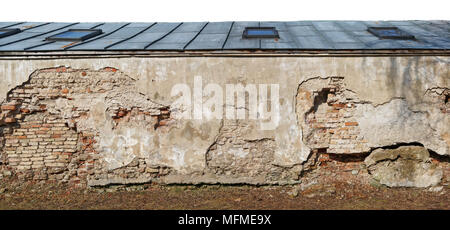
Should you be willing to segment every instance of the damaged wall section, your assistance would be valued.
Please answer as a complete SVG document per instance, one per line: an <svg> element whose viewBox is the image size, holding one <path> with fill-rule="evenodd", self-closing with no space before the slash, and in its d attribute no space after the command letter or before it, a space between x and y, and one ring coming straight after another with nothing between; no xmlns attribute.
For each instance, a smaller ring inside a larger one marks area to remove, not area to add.
<svg viewBox="0 0 450 230"><path fill-rule="evenodd" d="M449 90L445 88L438 88L427 90L423 97L424 103L417 105L411 105L418 110L412 110L404 98L395 98L383 104L375 105L367 101L361 101L353 91L347 89L342 77L332 77L322 78L318 77L302 82L297 91L296 102L298 119L303 131L303 141L313 150L309 159L304 165L303 180L320 177L323 184L328 180L335 180L339 177L345 181L356 180L355 175L360 175L357 180L364 183L370 183L370 177L377 183L392 187L426 187L438 185L445 174L444 178L448 178L448 160L436 154L435 151L443 155L449 155L449 141L448 136L450 123L448 112L450 105L448 101ZM427 148L435 154L432 159Z"/></svg>
<svg viewBox="0 0 450 230"><path fill-rule="evenodd" d="M247 181L257 181L260 183L282 181L297 181L302 169L302 165L296 165L289 167L285 167L274 164L275 149L277 144L273 138L265 138L253 139L248 136L256 127L250 123L242 120L224 120L216 141L209 149L206 155L207 168L204 172L218 176L225 176L231 178L246 178Z"/></svg>
<svg viewBox="0 0 450 230"><path fill-rule="evenodd" d="M399 147L404 143L414 143L430 152L430 158L420 164L433 165L443 169L442 176L444 182L448 180L448 160L450 141L448 62L436 61L443 59L406 57L390 58L377 57L351 58L223 58L132 58L101 60L70 60L73 67L40 68L24 79L13 61L1 62L0 66L10 66L16 73L7 72L1 82L0 152L2 161L0 176L17 175L20 179L53 180L95 186L99 185L155 182L166 183L229 183L274 184L299 183L310 178L349 178L367 180L375 175L375 168L367 168L364 160L387 146ZM280 122L276 130L260 131L258 121L218 119L206 120L184 120L179 118L180 109L172 106L171 87L178 83L192 84L196 75L204 76L204 86L209 82L223 86L227 84L280 84ZM20 64L26 69L68 62L64 60L32 60L30 65ZM406 86L400 89L390 81L401 82ZM323 77L310 77L320 73Z"/></svg>
<svg viewBox="0 0 450 230"><path fill-rule="evenodd" d="M142 146L130 143L129 130L123 135L112 136L107 134L120 132L122 124L140 123L142 129L154 130L155 125L162 126L161 121L162 106L153 103L133 91L134 80L113 68L107 67L97 71L89 70L76 70L64 67L59 67L35 71L27 82L15 88L8 94L7 101L2 106L1 126L5 141L3 151L3 159L8 171L13 171L19 178L28 179L66 181L85 184L88 179L114 177L135 179L144 177L148 178L167 173L167 169L159 167L146 167L147 156L139 155L145 150L135 149Z"/></svg>
<svg viewBox="0 0 450 230"><path fill-rule="evenodd" d="M395 98L381 105L374 105L370 102L360 100L356 94L347 88L343 81L344 77L330 77L328 78L312 78L302 83L298 89L296 105L298 120L303 129L303 139L306 144L313 149L326 149L327 153L341 154L362 153L370 152L374 148L393 145L397 143L405 143L418 142L430 149L443 155L450 155L448 134L450 133L450 117L447 112L450 104L444 101L449 90L441 90L441 96L431 95L427 92L423 97L424 103L415 106L418 110L412 110L405 98Z"/></svg>

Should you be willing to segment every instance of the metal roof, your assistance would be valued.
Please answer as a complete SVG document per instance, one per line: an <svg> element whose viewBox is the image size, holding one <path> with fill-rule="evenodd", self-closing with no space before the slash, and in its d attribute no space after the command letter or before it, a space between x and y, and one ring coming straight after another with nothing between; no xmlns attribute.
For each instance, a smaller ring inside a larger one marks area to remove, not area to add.
<svg viewBox="0 0 450 230"><path fill-rule="evenodd" d="M22 32L6 37L0 38L0 52L11 51L107 51L130 50L165 50L176 51L199 50L386 50L448 50L450 46L450 21L298 21L276 22L242 22L222 22L134 23L86 23L0 22L0 28L20 28ZM48 37L62 32L69 29L101 29L103 33L98 36L79 42L44 40ZM396 27L414 36L415 40L380 39L366 30L371 26L377 26ZM242 39L242 33L246 27L276 27L279 33L280 39Z"/></svg>

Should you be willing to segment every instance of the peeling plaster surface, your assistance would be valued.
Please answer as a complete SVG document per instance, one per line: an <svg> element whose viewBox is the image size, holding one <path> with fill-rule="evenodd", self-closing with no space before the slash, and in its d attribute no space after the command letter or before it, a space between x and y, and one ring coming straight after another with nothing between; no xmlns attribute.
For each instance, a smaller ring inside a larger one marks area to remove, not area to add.
<svg viewBox="0 0 450 230"><path fill-rule="evenodd" d="M360 116L356 119L360 125L361 133L368 142L371 147L378 147L394 145L398 143L404 143L419 142L429 149L441 154L446 155L450 155L449 146L445 139L440 138L440 134L450 133L450 116L447 114L442 114L436 111L434 116L430 116L431 111L417 111L415 112L410 110L406 101L401 99L395 99L387 103L376 107L372 105L364 105L359 107L356 112Z"/></svg>
<svg viewBox="0 0 450 230"><path fill-rule="evenodd" d="M430 161L429 153L424 147L414 146L402 146L395 149L376 149L364 160L373 178L381 183L390 187L428 187L437 185L441 180L443 173L442 169L431 164Z"/></svg>
<svg viewBox="0 0 450 230"><path fill-rule="evenodd" d="M320 133L317 129L308 127L308 114L319 96L325 93L329 95L313 114L316 119L320 113L325 113L334 106L351 104L351 108L339 110L343 117L342 124L353 126L354 121L357 126L349 136L360 142L348 151L333 150L333 138L323 137L328 141L326 147L330 153L349 153L366 152L373 148L404 142L418 142L441 155L449 155L450 130L449 114L439 109L439 100L430 95L441 94L450 88L449 57L261 57L247 58L217 57L174 57L170 58L129 58L25 60L1 60L0 65L0 102L7 102L7 96L10 91L28 81L35 71L63 66L79 71L99 70L109 66L118 69L120 84L107 85L94 95L78 94L71 95L71 99L60 98L46 101L49 113L58 114L70 124L73 106L87 111L87 117L76 120L77 130L93 130L97 133L95 146L107 170L112 171L143 161L148 167L142 170L151 172L170 168L171 174L168 181L176 181L189 174L200 181L242 181L242 173L254 172L248 181L265 182L294 181L300 172L292 167L305 163L313 148L319 148L312 142ZM226 138L224 128L233 127L218 119L192 120L179 119L180 110L172 103L176 100L170 94L174 84L184 83L193 88L195 76L202 76L204 86L211 82L225 88L225 84L280 84L280 120L275 130L258 130L259 122L246 120L234 125L237 133L231 143L220 145L220 138ZM154 117L159 116L161 108L170 107L170 124L160 128L153 128L155 124L143 115L142 119L122 121L115 121L111 113L113 107L127 108L132 115L135 108ZM236 165L241 160L250 164L255 157L263 157L259 169L239 172ZM108 79L108 73L99 73L92 85L102 85L102 79ZM91 181L119 181L116 177L92 177ZM266 153L261 156L252 153L252 149L258 149ZM216 154L208 155L214 147L221 150ZM256 174L262 170L272 171L262 176ZM327 92L331 85L336 92ZM215 171L209 168L215 162ZM138 180L149 180L144 176Z"/></svg>

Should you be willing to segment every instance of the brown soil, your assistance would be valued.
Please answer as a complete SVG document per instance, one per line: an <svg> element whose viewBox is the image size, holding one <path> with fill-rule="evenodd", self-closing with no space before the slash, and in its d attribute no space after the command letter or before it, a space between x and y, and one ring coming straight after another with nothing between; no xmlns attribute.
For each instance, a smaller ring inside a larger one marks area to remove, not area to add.
<svg viewBox="0 0 450 230"><path fill-rule="evenodd" d="M382 186L358 185L337 182L326 186L316 184L302 189L298 186L248 186L244 185L236 186L211 185L205 186L162 186L156 185L120 186L87 189L73 188L63 185L44 183L23 183L2 181L0 185L0 209L151 209L450 209L450 188L446 185L440 192L432 192L427 189L403 188L387 188Z"/></svg>

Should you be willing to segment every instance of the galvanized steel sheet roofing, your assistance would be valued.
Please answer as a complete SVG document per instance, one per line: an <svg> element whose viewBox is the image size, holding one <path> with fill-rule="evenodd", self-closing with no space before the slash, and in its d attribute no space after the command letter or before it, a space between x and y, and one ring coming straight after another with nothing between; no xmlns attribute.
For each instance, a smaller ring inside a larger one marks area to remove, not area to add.
<svg viewBox="0 0 450 230"><path fill-rule="evenodd" d="M18 28L22 30L20 33L0 38L0 52L11 51L39 51L109 51L132 50L160 50L182 51L195 50L386 50L448 50L450 46L450 21L290 21L288 22L189 22L169 23L165 22L151 23L53 23L31 22L0 22L0 28ZM50 41L45 38L63 32L69 29L102 29L102 34L80 42L60 41ZM396 27L414 36L415 40L380 39L367 31L369 26L377 26ZM242 39L242 33L245 27L275 27L279 33L280 39Z"/></svg>

